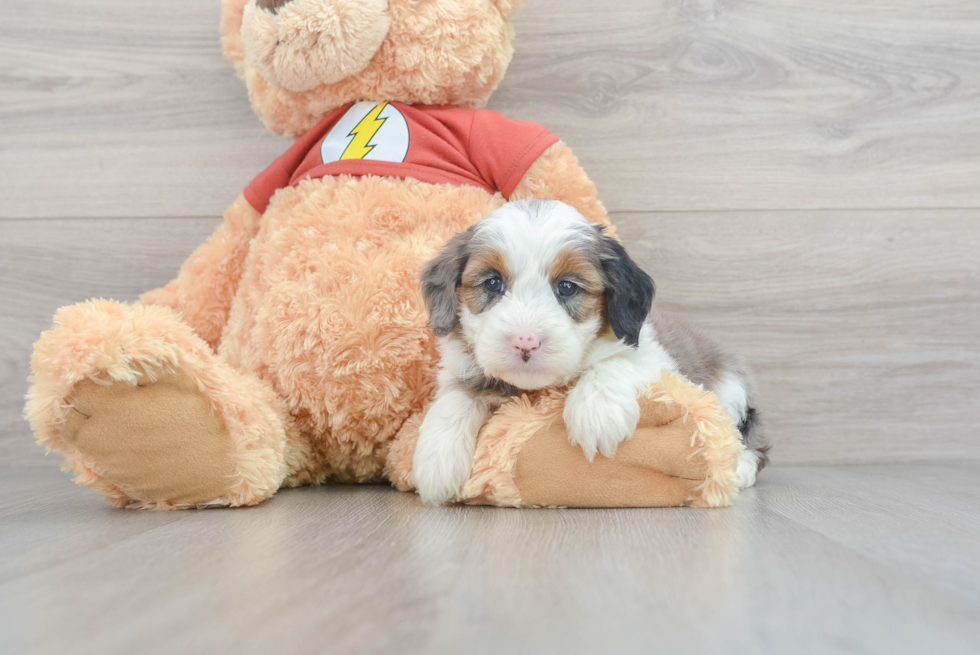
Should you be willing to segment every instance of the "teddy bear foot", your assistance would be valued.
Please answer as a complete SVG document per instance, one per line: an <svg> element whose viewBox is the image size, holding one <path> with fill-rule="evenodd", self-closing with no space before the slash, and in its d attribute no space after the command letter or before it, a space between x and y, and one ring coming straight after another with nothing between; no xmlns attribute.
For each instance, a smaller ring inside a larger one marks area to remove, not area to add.
<svg viewBox="0 0 980 655"><path fill-rule="evenodd" d="M208 346L169 308L99 300L63 308L57 314L55 328L43 334L32 357L32 377L26 413L41 444L66 455L65 469L76 472L75 482L96 490L118 507L169 509L214 505L235 506L255 504L273 495L283 480L284 429L273 390L257 379L237 372L213 354Z"/></svg>

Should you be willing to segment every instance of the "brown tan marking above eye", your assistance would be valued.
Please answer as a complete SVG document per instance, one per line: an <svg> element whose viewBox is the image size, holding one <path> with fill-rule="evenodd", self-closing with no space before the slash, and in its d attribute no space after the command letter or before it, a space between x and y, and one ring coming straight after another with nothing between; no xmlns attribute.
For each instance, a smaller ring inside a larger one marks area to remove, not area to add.
<svg viewBox="0 0 980 655"><path fill-rule="evenodd" d="M506 257L501 250L495 248L475 253L470 256L461 278L461 285L466 286L481 286L485 280L488 271L495 271L506 281L511 275Z"/></svg>
<svg viewBox="0 0 980 655"><path fill-rule="evenodd" d="M471 313L477 314L483 310L485 295L481 287L472 287L460 286L457 290L457 297L460 303L468 308Z"/></svg>
<svg viewBox="0 0 980 655"><path fill-rule="evenodd" d="M506 290L509 276L509 268L503 252L494 248L471 255L461 277L461 283L457 291L459 302L467 306L471 313L477 314L483 312L496 302ZM495 279L499 279L499 285L491 284Z"/></svg>
<svg viewBox="0 0 980 655"><path fill-rule="evenodd" d="M549 276L554 286L565 280L577 284L583 292L594 295L603 293L603 283L599 272L587 257L577 250L567 248L560 251L554 259L550 267Z"/></svg>
<svg viewBox="0 0 980 655"><path fill-rule="evenodd" d="M554 259L549 271L553 291L558 302L573 320L580 323L595 317L603 318L603 304L602 300L603 282L598 270L584 254L573 249L562 249ZM574 289L565 288L562 283L574 285Z"/></svg>

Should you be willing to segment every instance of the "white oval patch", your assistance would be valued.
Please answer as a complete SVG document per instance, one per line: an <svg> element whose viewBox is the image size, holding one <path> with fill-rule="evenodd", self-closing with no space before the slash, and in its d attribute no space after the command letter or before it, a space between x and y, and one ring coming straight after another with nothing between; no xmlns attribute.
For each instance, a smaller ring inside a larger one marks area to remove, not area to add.
<svg viewBox="0 0 980 655"><path fill-rule="evenodd" d="M354 104L341 118L324 139L321 146L321 159L324 164L342 160L357 159L396 162L403 162L409 150L410 139L407 121L399 110L387 102L380 103L363 101Z"/></svg>

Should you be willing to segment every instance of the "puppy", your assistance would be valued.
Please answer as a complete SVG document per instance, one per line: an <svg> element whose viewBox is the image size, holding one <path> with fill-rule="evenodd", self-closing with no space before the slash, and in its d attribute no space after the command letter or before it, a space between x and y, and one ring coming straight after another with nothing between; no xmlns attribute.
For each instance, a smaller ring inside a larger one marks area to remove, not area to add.
<svg viewBox="0 0 980 655"><path fill-rule="evenodd" d="M640 415L638 395L661 377L661 370L675 371L713 391L741 433L746 449L738 465L739 487L750 487L767 460L768 443L756 407L756 386L749 368L739 359L722 351L713 341L651 304L656 293L652 279L631 260L622 245L571 207L557 201L533 200L508 203L456 237L425 267L421 282L432 329L439 339L441 358L437 394L422 424L413 463L415 483L423 502L440 505L454 497L469 477L477 434L496 407L524 391L576 382L568 393L564 414L569 438L591 461L598 453L612 458L619 443L633 435Z"/></svg>

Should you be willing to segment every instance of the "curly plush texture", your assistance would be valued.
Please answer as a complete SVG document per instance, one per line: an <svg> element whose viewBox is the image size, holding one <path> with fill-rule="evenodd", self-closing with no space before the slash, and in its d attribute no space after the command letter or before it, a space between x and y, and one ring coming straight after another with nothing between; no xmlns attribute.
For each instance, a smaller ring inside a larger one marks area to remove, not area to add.
<svg viewBox="0 0 980 655"><path fill-rule="evenodd" d="M76 483L95 489L115 505L139 508L168 509L187 506L160 499L147 498L136 489L122 488L105 479L102 465L63 438L62 432L72 407L72 392L83 379L103 384L120 383L136 386L143 379L153 380L164 371L178 370L191 374L223 423L236 455L237 469L229 482L227 491L217 499L199 499L232 506L256 504L276 493L286 474L283 457L284 428L280 403L269 387L253 377L243 376L215 358L208 347L170 308L96 300L63 308L55 315L55 327L41 335L32 356L32 377L25 413L39 442L49 449L63 453L66 459L64 470L74 472Z"/></svg>
<svg viewBox="0 0 980 655"><path fill-rule="evenodd" d="M388 0L293 0L275 11L264 10L253 0L244 7L241 35L246 58L265 79L286 89L297 92L307 91L321 84L330 84L359 73L370 61L388 33L390 21L387 9Z"/></svg>
<svg viewBox="0 0 980 655"><path fill-rule="evenodd" d="M177 277L164 287L141 295L141 300L147 304L167 306L181 313L184 321L216 351L223 330L227 323L229 311L242 275L244 262L252 239L258 231L261 215L240 195L237 200L225 211L224 221L206 242L197 248L181 267Z"/></svg>
<svg viewBox="0 0 980 655"><path fill-rule="evenodd" d="M470 108L483 107L503 76L512 56L513 27L509 21L510 16L520 3L471 0L464 2L433 2L426 0L390 0L388 4L389 27L383 41L363 69L340 80L299 91L291 90L264 77L249 55L242 39L243 17L247 3L242 0L223 0L222 43L224 51L246 83L253 108L271 131L294 138L301 136L332 110L347 103L359 100L400 101L409 104L449 104ZM288 3L279 13L286 14L289 9Z"/></svg>
<svg viewBox="0 0 980 655"><path fill-rule="evenodd" d="M348 481L379 480L389 442L404 421L419 410L433 393L437 358L418 281L418 270L450 236L472 224L505 201L474 187L428 184L409 179L339 177L305 181L277 193L254 240L218 352L235 368L267 380L285 402L301 433L310 441L330 479Z"/></svg>
<svg viewBox="0 0 980 655"><path fill-rule="evenodd" d="M700 457L705 460L707 470L704 480L696 489L699 495L692 504L708 507L721 507L729 505L738 491L738 477L736 471L739 457L744 450L738 431L728 415L719 405L717 396L698 385L692 384L678 374L664 371L659 383L647 390L646 398L651 401L682 408L685 422L692 423L690 458Z"/></svg>

